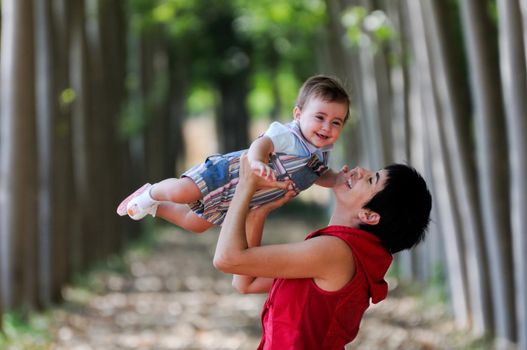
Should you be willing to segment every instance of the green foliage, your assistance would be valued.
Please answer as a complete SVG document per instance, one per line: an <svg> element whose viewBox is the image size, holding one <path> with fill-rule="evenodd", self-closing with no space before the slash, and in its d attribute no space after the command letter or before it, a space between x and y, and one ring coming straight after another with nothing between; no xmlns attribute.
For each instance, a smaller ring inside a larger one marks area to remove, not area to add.
<svg viewBox="0 0 527 350"><path fill-rule="evenodd" d="M444 269L444 265L440 263L436 263L432 270L432 274L428 283L427 282L427 287L423 296L423 302L426 304L448 304L448 296L446 282L446 278Z"/></svg>
<svg viewBox="0 0 527 350"><path fill-rule="evenodd" d="M497 25L499 18L498 12L497 1L495 0L487 0L487 4L486 5L488 14L494 24Z"/></svg>
<svg viewBox="0 0 527 350"><path fill-rule="evenodd" d="M176 1L166 1L159 4L155 7L152 10L152 16L153 20L157 22L164 23L171 21L174 17L176 13Z"/></svg>
<svg viewBox="0 0 527 350"><path fill-rule="evenodd" d="M301 82L293 72L284 69L276 74L275 76L271 76L268 72L259 71L253 75L251 91L249 95L249 109L254 120L268 118L276 107L277 103L273 91L273 84L277 90L276 93L280 96L279 115L277 116L279 120L288 121L292 118L292 112Z"/></svg>
<svg viewBox="0 0 527 350"><path fill-rule="evenodd" d="M145 124L145 120L142 113L142 104L140 99L129 99L122 112L120 120L119 130L122 137L128 137L138 135L142 132Z"/></svg>
<svg viewBox="0 0 527 350"><path fill-rule="evenodd" d="M46 315L40 314L21 313L7 313L3 315L3 326L4 334L0 334L0 349L16 349L39 350L49 349L50 336L48 330L49 319Z"/></svg>
<svg viewBox="0 0 527 350"><path fill-rule="evenodd" d="M380 10L375 10L369 13L364 7L357 6L347 9L342 16L342 23L346 29L350 44L354 47L369 48L375 52L398 37L397 33L384 11Z"/></svg>
<svg viewBox="0 0 527 350"><path fill-rule="evenodd" d="M235 22L237 30L243 35L249 38L254 46L255 53L254 58L257 69L270 71L271 76L278 70L288 70L292 68L295 74L302 80L316 70L316 59L312 59L313 53L320 50L319 41L315 39L321 32L326 19L325 5L323 1L315 0L306 1L300 0L293 0L285 2L279 2L271 0L252 1L246 0L235 0L236 8L239 14Z"/></svg>
<svg viewBox="0 0 527 350"><path fill-rule="evenodd" d="M285 120L288 120L292 118L292 111L295 105L298 92L303 81L298 79L296 75L292 72L283 71L276 77L280 95L282 96L282 100L283 104L282 109L284 112Z"/></svg>
<svg viewBox="0 0 527 350"><path fill-rule="evenodd" d="M139 78L137 74L131 73L128 75L126 84L131 96L135 98L129 98L122 111L119 128L120 136L127 137L140 135L146 125L152 120L159 116L156 109L158 106L162 105L164 100L168 98L168 92L169 78L165 72L158 72L152 81L152 85L146 96L142 96L138 91L139 87Z"/></svg>
<svg viewBox="0 0 527 350"><path fill-rule="evenodd" d="M268 76L264 74L260 73L253 77L253 83L251 92L248 99L250 112L253 119L265 118L270 115L272 109L274 105L274 101L271 83Z"/></svg>
<svg viewBox="0 0 527 350"><path fill-rule="evenodd" d="M62 91L59 96L59 101L60 105L64 107L69 105L74 102L77 96L75 90L71 88L67 88Z"/></svg>
<svg viewBox="0 0 527 350"><path fill-rule="evenodd" d="M187 109L190 116L195 116L211 114L214 109L215 101L215 96L213 88L202 86L196 86L191 92L187 101Z"/></svg>
<svg viewBox="0 0 527 350"><path fill-rule="evenodd" d="M207 114L215 109L215 105L219 102L217 98L218 81L227 77L234 79L239 72L248 72L252 75L248 101L250 114L256 118L263 118L277 113L276 93L280 93L279 115L289 116L300 82L317 71L317 58L312 55L320 50L318 37L323 30L327 18L324 0L292 0L284 2L269 0L254 1L244 0L220 0L216 1L196 0L128 0L129 15L131 58L134 64L130 65L128 84L130 100L124 110L121 122L121 134L127 137L140 134L149 121L149 99L141 96L138 78L139 71L137 59L133 56L139 54L140 41L154 39L167 44L171 59L185 66L190 81L186 84L190 89L186 106L190 115ZM165 72L167 78L171 72ZM164 98L171 98L160 94Z"/></svg>

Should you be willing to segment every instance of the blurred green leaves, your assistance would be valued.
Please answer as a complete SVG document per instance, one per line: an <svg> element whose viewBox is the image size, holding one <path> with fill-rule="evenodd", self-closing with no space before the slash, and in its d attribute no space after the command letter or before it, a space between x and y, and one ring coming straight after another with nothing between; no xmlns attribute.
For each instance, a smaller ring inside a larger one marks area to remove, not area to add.
<svg viewBox="0 0 527 350"><path fill-rule="evenodd" d="M139 134L149 122L148 111L148 97L144 96L145 91L140 91L142 83L141 50L152 41L157 45L164 45L171 59L184 66L189 80L184 85L188 87L186 108L189 115L204 114L213 114L216 104L220 102L217 97L218 80L226 76L235 78L239 72L249 71L251 84L247 102L252 116L258 118L281 115L289 115L299 86L305 78L318 72L317 54L321 50L320 43L323 38L327 17L324 0L294 0L286 1L264 0L217 0L212 2L205 0L128 0L129 43L128 102L124 108L121 123L121 132L125 137ZM146 94L170 98L169 94L147 91ZM164 75L169 78L172 73L168 70ZM155 88L163 88L162 83Z"/></svg>
<svg viewBox="0 0 527 350"><path fill-rule="evenodd" d="M369 47L373 50L376 51L385 45L390 43L390 41L396 39L397 33L385 13L380 10L375 10L370 13L363 7L358 6L347 9L342 16L342 24L346 29L348 37L352 46L357 47Z"/></svg>

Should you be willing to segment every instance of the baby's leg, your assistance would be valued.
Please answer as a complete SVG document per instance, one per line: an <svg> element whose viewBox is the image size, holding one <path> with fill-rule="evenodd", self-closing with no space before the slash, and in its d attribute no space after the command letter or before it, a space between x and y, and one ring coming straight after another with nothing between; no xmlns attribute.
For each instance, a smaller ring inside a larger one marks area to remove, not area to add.
<svg viewBox="0 0 527 350"><path fill-rule="evenodd" d="M150 190L150 195L154 200L161 201L167 201L184 204L190 203L201 199L202 195L198 187L194 182L194 181L187 177L180 178L169 178L154 184Z"/></svg>
<svg viewBox="0 0 527 350"><path fill-rule="evenodd" d="M186 205L169 202L161 202L157 209L156 216L164 219L167 221L177 225L186 230L196 233L202 233L214 225L200 217L190 210L190 208Z"/></svg>
<svg viewBox="0 0 527 350"><path fill-rule="evenodd" d="M164 180L153 185L147 184L125 199L118 207L117 212L120 215L126 215L126 212L133 220L140 220L149 214L156 217L157 208L161 202L168 201L184 204L190 203L199 200L202 195L197 185L190 178L184 177L180 179L173 178Z"/></svg>

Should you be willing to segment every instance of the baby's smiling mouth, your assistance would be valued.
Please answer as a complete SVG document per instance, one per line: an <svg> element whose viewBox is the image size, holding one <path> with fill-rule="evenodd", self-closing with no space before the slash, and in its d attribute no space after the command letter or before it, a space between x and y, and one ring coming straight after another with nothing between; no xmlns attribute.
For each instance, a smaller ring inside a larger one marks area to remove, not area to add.
<svg viewBox="0 0 527 350"><path fill-rule="evenodd" d="M320 138L325 139L329 139L329 137L318 133L315 133L315 135L316 135Z"/></svg>
<svg viewBox="0 0 527 350"><path fill-rule="evenodd" d="M351 189L353 184L352 185L352 181L351 176L346 182L347 186Z"/></svg>

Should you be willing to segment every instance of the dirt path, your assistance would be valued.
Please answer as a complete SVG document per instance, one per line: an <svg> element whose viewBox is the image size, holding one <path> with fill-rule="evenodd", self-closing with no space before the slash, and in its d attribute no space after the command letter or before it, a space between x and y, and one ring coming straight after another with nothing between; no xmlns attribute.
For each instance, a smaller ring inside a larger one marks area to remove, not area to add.
<svg viewBox="0 0 527 350"><path fill-rule="evenodd" d="M136 250L126 256L126 265L121 272L106 272L97 274L94 278L95 286L91 290L80 288L69 288L65 292L68 302L66 307L53 312L52 332L54 336L53 349L83 350L144 349L255 349L260 339L260 326L259 315L264 299L263 295L237 295L230 285L230 277L214 270L211 263L217 232L208 232L202 235L189 234L170 227L162 230L157 236L153 251L147 255ZM391 296L387 300L369 311L363 323L357 340L346 349L462 349L451 344L459 341L458 336L451 332L453 327L441 308L423 309L415 299ZM299 220L274 219L269 222L267 230L278 241L284 239L301 240L311 227Z"/></svg>

